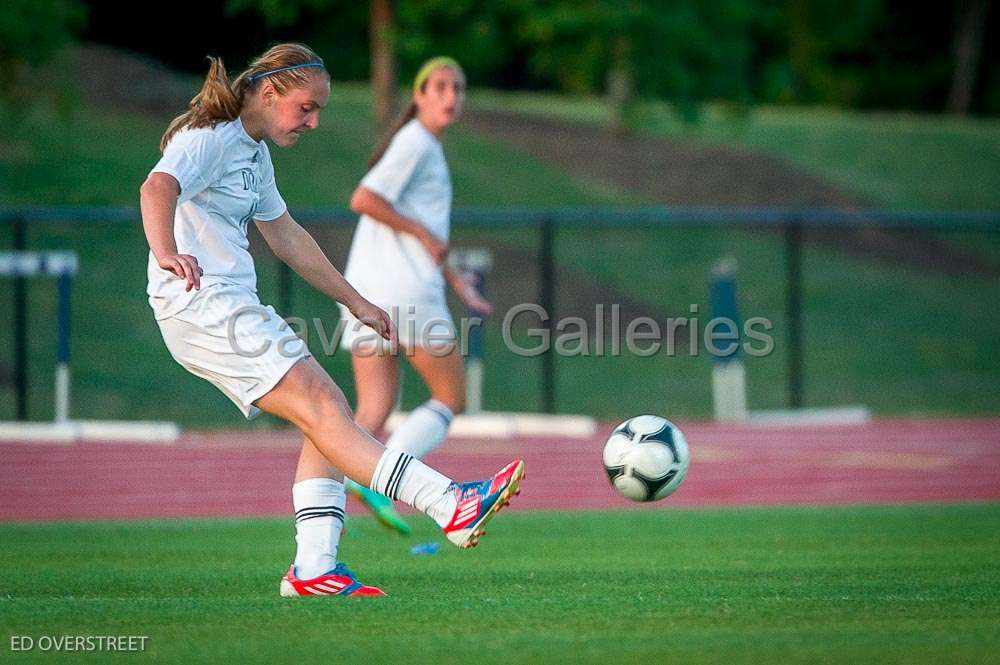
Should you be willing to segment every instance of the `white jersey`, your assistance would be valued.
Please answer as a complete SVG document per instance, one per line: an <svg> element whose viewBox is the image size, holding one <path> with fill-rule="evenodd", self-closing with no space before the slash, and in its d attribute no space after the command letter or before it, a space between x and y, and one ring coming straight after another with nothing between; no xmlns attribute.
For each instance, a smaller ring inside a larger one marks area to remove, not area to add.
<svg viewBox="0 0 1000 665"><path fill-rule="evenodd" d="M160 172L173 176L181 186L174 221L174 236L178 253L194 255L204 271L201 281L202 290L214 284L238 285L256 293L256 275L246 230L250 221L271 221L281 216L287 208L276 187L273 167L266 143L251 138L238 118L232 121L221 122L213 128L185 129L174 135L151 173ZM159 267L151 251L148 262L148 300L158 320L172 316L183 310L196 294L195 290L185 291L186 281Z"/></svg>
<svg viewBox="0 0 1000 665"><path fill-rule="evenodd" d="M401 128L392 139L384 155L362 180L361 185L383 197L402 215L423 225L440 240L447 242L449 236L452 190L449 172L440 141L417 120L413 119ZM443 302L444 282L442 271L415 236L405 233L400 233L368 216L363 214L355 231L344 276L365 298L383 307L430 302Z"/></svg>

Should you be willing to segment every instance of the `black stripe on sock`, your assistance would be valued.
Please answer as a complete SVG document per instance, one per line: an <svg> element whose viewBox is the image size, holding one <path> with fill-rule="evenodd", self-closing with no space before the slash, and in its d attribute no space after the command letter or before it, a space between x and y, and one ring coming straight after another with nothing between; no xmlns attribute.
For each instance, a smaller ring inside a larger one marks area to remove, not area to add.
<svg viewBox="0 0 1000 665"><path fill-rule="evenodd" d="M311 506L303 508L294 512L297 515L303 512L317 510L342 510L341 506L335 505L330 505L326 506Z"/></svg>
<svg viewBox="0 0 1000 665"><path fill-rule="evenodd" d="M396 489L398 482L402 475L402 471L405 467L407 463L406 459L408 455L401 452L399 457L387 484L385 495L395 500L396 496Z"/></svg>
<svg viewBox="0 0 1000 665"><path fill-rule="evenodd" d="M318 507L301 510L296 513L296 517L300 517L311 513L320 512L334 512L343 514L345 509L335 506L330 506L328 507Z"/></svg>
<svg viewBox="0 0 1000 665"><path fill-rule="evenodd" d="M406 458L397 476L393 491L395 500L399 500L399 491L404 477L408 467L414 458L410 455L406 455Z"/></svg>
<svg viewBox="0 0 1000 665"><path fill-rule="evenodd" d="M312 513L307 513L296 517L296 524L310 519L321 517L331 516L339 520L343 523L344 521L344 515L342 511L323 511Z"/></svg>
<svg viewBox="0 0 1000 665"><path fill-rule="evenodd" d="M401 467L396 475L391 488L392 493L390 496L395 500L399 500L398 493L401 483L401 481L408 467L413 460L412 456L404 453L405 458Z"/></svg>
<svg viewBox="0 0 1000 665"><path fill-rule="evenodd" d="M304 512L296 516L296 519L300 519L304 517L317 515L318 514L331 514L342 515L345 513L341 510L337 509L333 509L331 510L320 510L310 511Z"/></svg>
<svg viewBox="0 0 1000 665"><path fill-rule="evenodd" d="M391 491L390 489L405 455L406 454L401 452L395 463L392 471L389 476L384 488L380 489L376 488L374 489L387 496L392 497Z"/></svg>

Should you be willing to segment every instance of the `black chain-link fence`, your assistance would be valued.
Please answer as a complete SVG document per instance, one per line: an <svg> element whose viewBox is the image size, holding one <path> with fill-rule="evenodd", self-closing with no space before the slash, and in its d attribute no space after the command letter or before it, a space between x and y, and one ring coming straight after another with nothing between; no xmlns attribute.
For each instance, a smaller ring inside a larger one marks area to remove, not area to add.
<svg viewBox="0 0 1000 665"><path fill-rule="evenodd" d="M862 404L879 414L997 413L1000 399L1000 216L870 211L690 210L652 208L636 210L457 210L453 218L452 249L485 248L491 257L485 291L496 309L483 328L485 410L578 412L609 420L646 411L687 418L711 416L712 318L708 285L712 267L720 258L735 261L740 337L751 409ZM213 387L188 375L168 355L144 297L147 248L136 209L50 209L0 210L4 238L0 250L74 250L81 260L73 292L72 417L173 420L190 427L239 427L242 418ZM0 419L51 420L56 342L55 284L43 279L1 278L0 311L7 324L0 354ZM287 318L303 319L311 350L352 399L353 389L349 358L326 339L337 326L337 307L276 260L255 232L250 243L257 263L259 296ZM339 267L344 266L356 218L342 210L308 210L295 214ZM424 399L421 383L409 372L404 374L404 407ZM460 331L464 308L451 294L449 302Z"/></svg>

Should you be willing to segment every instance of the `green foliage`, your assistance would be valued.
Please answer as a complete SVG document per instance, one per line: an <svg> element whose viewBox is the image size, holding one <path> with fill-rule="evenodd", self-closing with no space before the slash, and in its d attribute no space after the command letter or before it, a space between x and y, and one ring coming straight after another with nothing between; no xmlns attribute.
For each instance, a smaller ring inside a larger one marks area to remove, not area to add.
<svg viewBox="0 0 1000 665"><path fill-rule="evenodd" d="M0 62L7 64L18 61L30 64L38 64L43 62L60 47L68 43L85 22L87 9L77 0L6 0L4 10L0 14Z"/></svg>
<svg viewBox="0 0 1000 665"><path fill-rule="evenodd" d="M869 50L869 42L878 26L887 23L885 0L811 0L807 2L764 1L755 3L766 8L756 23L757 44L769 46L774 51L764 57L764 77L757 97L763 101L814 102L836 105L854 105L862 101L866 84L865 58Z"/></svg>
<svg viewBox="0 0 1000 665"><path fill-rule="evenodd" d="M706 100L725 100L736 103L814 103L837 106L941 109L952 72L954 8L949 2L915 5L897 0L720 0L711 3L692 0L514 0L487 2L469 0L397 0L396 33L400 80L404 85L425 58L449 53L462 61L473 86L552 89L575 94L611 93L617 80L628 95L672 100L689 119L697 117L697 105ZM336 78L367 78L367 4L336 0L226 0L229 12L257 12L270 27L288 28L333 60ZM1000 79L990 40L996 18L987 28L977 107L992 112L1000 111Z"/></svg>
<svg viewBox="0 0 1000 665"><path fill-rule="evenodd" d="M520 71L530 87L553 87L572 93L605 92L609 75L616 66L623 68L640 94L685 99L707 96L745 97L748 49L748 22L752 14L749 0L727 0L720 4L691 3L685 0L662 0L617 2L613 0L520 0L508 3L483 3L436 0L429 2L403 2L400 8L400 30L406 36L400 46L401 59L410 67L437 50L457 53L468 66L474 80L502 77L508 71Z"/></svg>
<svg viewBox="0 0 1000 665"><path fill-rule="evenodd" d="M5 0L5 7L0 13L0 99L9 98L12 94L22 65L37 65L45 62L60 48L69 43L86 22L86 8L77 0Z"/></svg>
<svg viewBox="0 0 1000 665"><path fill-rule="evenodd" d="M272 41L285 41L291 39L309 44L323 59L334 81L361 80L368 77L368 2L352 2L348 0L224 0L226 15L233 16L249 14L260 16L273 35Z"/></svg>
<svg viewBox="0 0 1000 665"><path fill-rule="evenodd" d="M328 0L225 0L225 8L227 15L234 15L244 12L257 12L269 27L286 27L294 25L303 19L308 13L330 9L339 9L339 3Z"/></svg>
<svg viewBox="0 0 1000 665"><path fill-rule="evenodd" d="M480 85L484 81L503 76L504 70L519 51L530 46L521 35L520 25L524 17L532 12L536 0L511 0L507 2L478 2L474 0L428 0L420 2L411 1L398 2L398 51L401 77L404 83L410 81L423 61L437 55L451 55L461 62L473 85Z"/></svg>

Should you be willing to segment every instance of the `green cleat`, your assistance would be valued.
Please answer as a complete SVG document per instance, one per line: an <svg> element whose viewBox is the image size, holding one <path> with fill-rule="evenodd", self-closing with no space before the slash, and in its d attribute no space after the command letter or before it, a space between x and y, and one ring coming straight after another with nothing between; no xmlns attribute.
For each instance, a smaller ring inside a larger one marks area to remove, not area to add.
<svg viewBox="0 0 1000 665"><path fill-rule="evenodd" d="M408 536L411 532L411 528L395 510L392 500L385 496L375 492L345 477L345 485L347 490L357 495L383 525L399 533L404 536Z"/></svg>

